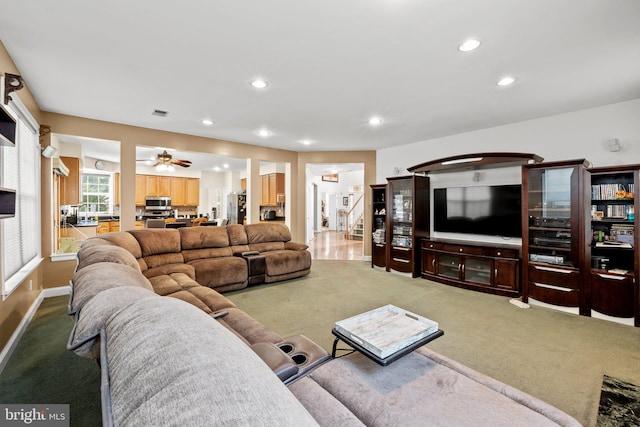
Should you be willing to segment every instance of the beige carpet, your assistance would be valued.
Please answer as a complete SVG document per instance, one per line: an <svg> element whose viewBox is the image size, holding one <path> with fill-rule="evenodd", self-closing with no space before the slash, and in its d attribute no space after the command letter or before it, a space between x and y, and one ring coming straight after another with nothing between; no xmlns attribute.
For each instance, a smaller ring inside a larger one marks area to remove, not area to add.
<svg viewBox="0 0 640 427"><path fill-rule="evenodd" d="M509 298L470 291L372 268L369 263L358 261L336 261L314 260L311 274L306 277L285 282L254 287L225 294L242 309L284 336L302 333L330 351L333 340L331 329L336 321L388 304L393 304L438 322L446 335L427 345L432 349L455 360L542 399L568 413L587 426L595 426L603 375L607 374L640 385L640 329L609 322L536 307L521 309L509 303Z"/></svg>

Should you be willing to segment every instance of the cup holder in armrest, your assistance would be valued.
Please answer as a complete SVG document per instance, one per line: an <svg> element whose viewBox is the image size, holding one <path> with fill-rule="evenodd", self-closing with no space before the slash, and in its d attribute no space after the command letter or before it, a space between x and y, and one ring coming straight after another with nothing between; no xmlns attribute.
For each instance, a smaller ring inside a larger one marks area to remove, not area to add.
<svg viewBox="0 0 640 427"><path fill-rule="evenodd" d="M298 353L291 356L291 357L296 364L299 365L303 365L307 362L308 358L306 354L300 353Z"/></svg>
<svg viewBox="0 0 640 427"><path fill-rule="evenodd" d="M285 344L281 344L278 346L284 353L288 354L292 353L294 349L293 345L292 345L288 343L283 343Z"/></svg>
<svg viewBox="0 0 640 427"><path fill-rule="evenodd" d="M331 358L325 350L303 335L299 334L284 339L284 341L277 344L276 345L281 351L289 356L299 369L298 374L284 382L286 383L305 375L312 370Z"/></svg>

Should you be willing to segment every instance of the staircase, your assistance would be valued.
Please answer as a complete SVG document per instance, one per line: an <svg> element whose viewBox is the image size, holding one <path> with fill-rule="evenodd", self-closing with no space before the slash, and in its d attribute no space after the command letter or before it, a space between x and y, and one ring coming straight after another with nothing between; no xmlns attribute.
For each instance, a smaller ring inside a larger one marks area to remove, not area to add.
<svg viewBox="0 0 640 427"><path fill-rule="evenodd" d="M352 229L348 236L349 240L358 240L362 241L363 240L364 232L364 218L360 217Z"/></svg>

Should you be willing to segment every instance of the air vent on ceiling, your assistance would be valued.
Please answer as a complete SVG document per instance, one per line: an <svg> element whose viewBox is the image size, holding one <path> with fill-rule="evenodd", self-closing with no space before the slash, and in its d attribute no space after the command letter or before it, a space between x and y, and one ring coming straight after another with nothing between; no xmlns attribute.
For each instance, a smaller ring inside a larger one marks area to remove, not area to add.
<svg viewBox="0 0 640 427"><path fill-rule="evenodd" d="M166 111L155 109L152 113L152 115L163 117L166 117L168 114L168 112Z"/></svg>

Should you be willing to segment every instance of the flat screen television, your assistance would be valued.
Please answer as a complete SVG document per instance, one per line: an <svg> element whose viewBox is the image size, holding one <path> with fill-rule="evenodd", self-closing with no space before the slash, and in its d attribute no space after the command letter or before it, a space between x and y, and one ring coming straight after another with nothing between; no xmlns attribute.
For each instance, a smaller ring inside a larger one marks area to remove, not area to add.
<svg viewBox="0 0 640 427"><path fill-rule="evenodd" d="M453 187L434 189L434 231L441 232L487 235L506 237L522 237L521 214L521 185L494 185L492 186Z"/></svg>

